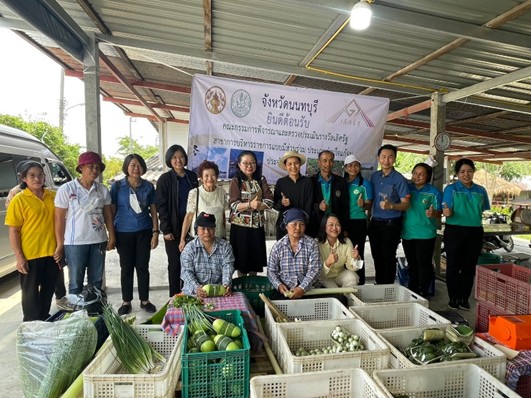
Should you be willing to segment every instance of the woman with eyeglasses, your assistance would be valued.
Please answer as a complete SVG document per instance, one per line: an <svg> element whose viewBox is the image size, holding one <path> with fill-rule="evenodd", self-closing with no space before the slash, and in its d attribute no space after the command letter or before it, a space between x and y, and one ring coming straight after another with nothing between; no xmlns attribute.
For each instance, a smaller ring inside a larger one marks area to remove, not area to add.
<svg viewBox="0 0 531 398"><path fill-rule="evenodd" d="M197 216L202 212L214 215L217 221L216 225L215 236L219 238L226 239L226 219L225 212L228 208L225 190L217 185L217 181L220 173L218 165L211 161L205 160L198 165L198 175L201 182L200 186L191 190L188 195L186 210L186 215L183 222L182 227L179 249L182 252L186 244L186 237L189 232L192 237L196 235L195 228L190 228L193 224L195 227Z"/></svg>
<svg viewBox="0 0 531 398"><path fill-rule="evenodd" d="M155 203L155 189L152 183L140 177L147 172L147 166L145 160L139 154L129 154L124 161L122 167L125 178L117 181L111 186L111 197L112 201L111 208L113 214L116 233L116 247L119 255L121 271L122 304L118 310L119 315L129 314L132 309L134 273L136 269L140 307L150 314L156 312L156 308L149 300L149 288L150 276L149 269L150 251L158 247L159 234L158 221Z"/></svg>
<svg viewBox="0 0 531 398"><path fill-rule="evenodd" d="M262 272L263 268L267 266L265 234L265 211L273 206L273 195L265 178L261 173L261 168L258 164L255 152L245 150L238 155L238 173L231 179L229 190L230 216L231 227L230 234L230 242L232 246L235 258L235 268L239 276L255 276L258 272Z"/></svg>
<svg viewBox="0 0 531 398"><path fill-rule="evenodd" d="M23 322L48 319L52 299L55 289L62 254L57 249L54 231L54 204L55 192L45 188L45 173L41 164L34 161L24 161L18 166L21 192L14 196L7 210L5 223L9 228L9 240L15 256L17 269L19 273L22 297Z"/></svg>
<svg viewBox="0 0 531 398"><path fill-rule="evenodd" d="M94 285L97 289L102 289L106 250L114 250L116 241L111 208L111 198L108 190L104 185L97 181L105 167L99 154L90 151L80 154L76 170L82 176L63 185L58 189L55 200L55 232L59 253L64 252L68 264L69 276L69 294L78 294L82 292L86 271L88 283Z"/></svg>
<svg viewBox="0 0 531 398"><path fill-rule="evenodd" d="M188 195L190 190L198 186L198 178L196 173L186 168L188 161L188 156L182 146L176 144L169 147L165 155L165 162L169 170L161 175L157 181L156 192L156 204L160 222L160 230L163 234L168 263L169 293L170 297L181 292L182 281L181 280L181 264L180 259L181 253L179 246L181 239L182 224L186 214Z"/></svg>

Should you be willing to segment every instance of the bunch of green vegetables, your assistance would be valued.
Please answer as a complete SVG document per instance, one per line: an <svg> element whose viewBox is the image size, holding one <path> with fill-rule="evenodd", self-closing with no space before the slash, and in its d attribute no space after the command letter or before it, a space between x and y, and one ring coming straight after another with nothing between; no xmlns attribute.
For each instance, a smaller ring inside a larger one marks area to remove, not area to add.
<svg viewBox="0 0 531 398"><path fill-rule="evenodd" d="M462 359L475 358L476 354L472 351L468 345L461 341L450 341L446 338L444 330L435 328L430 329L425 329L419 337L412 340L412 342L404 349L404 353L409 360L417 364L426 364L451 361Z"/></svg>
<svg viewBox="0 0 531 398"><path fill-rule="evenodd" d="M193 304L186 304L182 306L186 319L190 337L187 344L188 352L204 352L232 350L242 349L242 341L238 339L242 332L239 326L225 320L207 315L197 306Z"/></svg>
<svg viewBox="0 0 531 398"><path fill-rule="evenodd" d="M141 337L129 323L117 314L113 307L109 305L105 305L103 312L104 321L111 337L119 359L122 365L129 373L136 374L144 374L160 372L166 359L159 353L146 341Z"/></svg>

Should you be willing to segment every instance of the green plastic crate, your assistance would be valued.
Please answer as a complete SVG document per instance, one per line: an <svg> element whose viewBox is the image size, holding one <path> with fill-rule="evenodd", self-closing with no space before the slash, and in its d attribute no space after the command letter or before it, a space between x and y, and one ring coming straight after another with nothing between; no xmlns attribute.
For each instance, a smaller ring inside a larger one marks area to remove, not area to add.
<svg viewBox="0 0 531 398"><path fill-rule="evenodd" d="M478 258L478 264L482 265L495 264L500 264L504 261L503 260L502 256L492 253L481 253Z"/></svg>
<svg viewBox="0 0 531 398"><path fill-rule="evenodd" d="M270 298L275 289L267 277L263 276L246 276L242 277L236 278L232 280L232 290L235 292L242 292L247 298L256 314L261 317L263 317L265 313L264 302L260 299L259 294L262 293L268 298Z"/></svg>
<svg viewBox="0 0 531 398"><path fill-rule="evenodd" d="M184 333L182 348L182 398L248 398L250 382L250 345L243 318L239 310L227 310L223 311L209 312L208 315L216 318L220 318L233 323L239 327L242 332L241 337L243 345L242 349L231 351L217 351L206 353L187 353L188 333Z"/></svg>

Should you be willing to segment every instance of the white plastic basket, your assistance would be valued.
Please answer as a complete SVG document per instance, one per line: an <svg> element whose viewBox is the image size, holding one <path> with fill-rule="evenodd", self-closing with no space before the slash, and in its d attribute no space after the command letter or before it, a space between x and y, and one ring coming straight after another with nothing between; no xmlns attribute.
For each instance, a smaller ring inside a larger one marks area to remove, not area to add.
<svg viewBox="0 0 531 398"><path fill-rule="evenodd" d="M378 305L394 303L415 302L419 303L426 307L429 307L429 301L418 294L403 286L396 284L386 284L382 285L364 285L356 287L357 292L349 294L349 306Z"/></svg>
<svg viewBox="0 0 531 398"><path fill-rule="evenodd" d="M446 366L430 367L424 367L412 369L398 369L374 371L373 377L378 385L386 392L388 398L402 394L418 398L520 398L519 395L480 367L473 364L454 364Z"/></svg>
<svg viewBox="0 0 531 398"><path fill-rule="evenodd" d="M296 323L278 323L278 339L281 344L277 358L284 373L304 373L336 369L355 368L361 368L369 373L377 369L384 369L388 367L389 348L386 343L361 320L353 319L344 319L340 320L331 320ZM330 336L335 326L341 326L352 334L360 336L360 341L365 347L365 351L344 352L340 353L302 356L298 356L294 354L301 346L310 349L323 348L334 344Z"/></svg>
<svg viewBox="0 0 531 398"><path fill-rule="evenodd" d="M176 337L170 336L163 331L159 325L138 325L134 327L140 336L150 343L154 349L166 358L167 362L161 372L150 374L127 374L119 362L111 337L106 341L95 358L85 369L83 373L84 383L84 398L111 398L115 397L126 398L173 398L181 371L181 345L183 333L179 333Z"/></svg>
<svg viewBox="0 0 531 398"><path fill-rule="evenodd" d="M390 349L389 368L397 369L408 368L416 368L420 366L443 366L448 365L448 362L436 363L425 365L419 365L411 361L403 354L403 350L410 344L412 340L419 337L426 328L392 330L383 330L378 333L388 344ZM506 370L506 356L499 350L487 342L475 336L470 347L478 356L477 358L465 359L461 359L455 363L462 364L471 363L477 365L498 379L504 382ZM437 325L435 327L446 330L447 326Z"/></svg>
<svg viewBox="0 0 531 398"><path fill-rule="evenodd" d="M291 319L296 318L303 322L308 321L343 319L353 319L354 315L338 300L333 298L322 298L318 299L288 300L277 300L272 302L276 307ZM279 323L274 318L269 307L265 306L265 324L266 332L269 338L269 343L275 355L277 355L279 350L278 335L277 327Z"/></svg>
<svg viewBox="0 0 531 398"><path fill-rule="evenodd" d="M253 377L251 380L251 398L308 398L323 397L358 398L385 398L386 394L377 386L375 382L366 372L361 369L347 369L345 370L337 370L299 374L291 374L260 376Z"/></svg>
<svg viewBox="0 0 531 398"><path fill-rule="evenodd" d="M400 329L441 324L449 325L451 322L442 316L418 303L412 302L407 303L396 303L383 306L383 305L362 306L350 307L349 310L354 314L356 318L360 319L366 322L373 330L378 331L386 329Z"/></svg>

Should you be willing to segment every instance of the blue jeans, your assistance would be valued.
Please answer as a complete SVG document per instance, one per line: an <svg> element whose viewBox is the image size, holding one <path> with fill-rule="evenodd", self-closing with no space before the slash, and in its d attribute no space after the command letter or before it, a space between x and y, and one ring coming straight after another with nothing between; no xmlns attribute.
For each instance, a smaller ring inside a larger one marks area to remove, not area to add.
<svg viewBox="0 0 531 398"><path fill-rule="evenodd" d="M107 242L101 242L103 243L80 245L65 245L64 248L69 274L69 294L78 294L82 292L85 274L85 270L87 270L87 275L88 283L94 285L99 289L101 289L104 270L106 248Z"/></svg>

